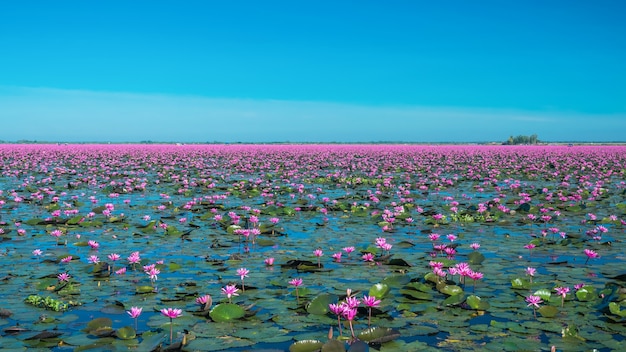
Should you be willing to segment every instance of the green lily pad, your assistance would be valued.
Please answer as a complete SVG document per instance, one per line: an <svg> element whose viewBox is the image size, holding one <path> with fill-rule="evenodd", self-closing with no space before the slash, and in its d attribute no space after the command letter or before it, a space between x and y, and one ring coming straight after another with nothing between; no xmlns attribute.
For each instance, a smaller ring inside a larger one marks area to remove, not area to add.
<svg viewBox="0 0 626 352"><path fill-rule="evenodd" d="M374 343L381 344L385 342L391 341L400 337L400 332L394 329L383 327L372 327L358 334L358 339L369 343Z"/></svg>
<svg viewBox="0 0 626 352"><path fill-rule="evenodd" d="M438 291L442 293L450 296L462 294L463 290L460 286L454 285L445 284L441 284L437 286Z"/></svg>
<svg viewBox="0 0 626 352"><path fill-rule="evenodd" d="M482 253L475 251L473 252L471 252L468 256L468 260L469 264L474 265L478 265L482 263L485 259L485 257Z"/></svg>
<svg viewBox="0 0 626 352"><path fill-rule="evenodd" d="M226 322L234 320L241 318L245 315L245 310L240 306L235 304L227 303L222 303L217 305L210 311L209 315L213 321L218 322Z"/></svg>
<svg viewBox="0 0 626 352"><path fill-rule="evenodd" d="M335 339L331 339L325 343L324 344L321 349L321 352L344 352L346 351L345 347L345 343Z"/></svg>
<svg viewBox="0 0 626 352"><path fill-rule="evenodd" d="M447 306L454 306L459 305L464 302L465 298L464 294L457 294L447 297L442 303L442 305Z"/></svg>
<svg viewBox="0 0 626 352"><path fill-rule="evenodd" d="M298 341L292 344L289 348L289 352L313 352L321 350L321 349L324 345L325 344L320 341L316 340L301 340L303 341Z"/></svg>
<svg viewBox="0 0 626 352"><path fill-rule="evenodd" d="M145 285L143 286L137 286L135 290L135 291L137 294L141 294L154 293L154 287Z"/></svg>
<svg viewBox="0 0 626 352"><path fill-rule="evenodd" d="M547 318L551 318L557 315L559 311L556 307L547 305L545 305L536 310L544 317Z"/></svg>
<svg viewBox="0 0 626 352"><path fill-rule="evenodd" d="M596 298L597 298L596 292L594 287L592 286L583 286L583 287L576 291L575 295L576 295L577 299L584 302L586 301L590 301Z"/></svg>
<svg viewBox="0 0 626 352"><path fill-rule="evenodd" d="M621 308L621 304L620 304L616 302L610 302L609 305L609 309L611 313L619 316L623 318L625 318L626 316L626 310L622 310Z"/></svg>
<svg viewBox="0 0 626 352"><path fill-rule="evenodd" d="M412 298L419 300L432 300L433 298L432 294L425 292L413 290L404 289L399 291L399 293L406 296L410 296Z"/></svg>
<svg viewBox="0 0 626 352"><path fill-rule="evenodd" d="M94 331L105 328L111 328L113 325L112 321L110 318L102 317L101 318L97 318L92 320L87 323L87 326L82 330L88 333L92 333Z"/></svg>
<svg viewBox="0 0 626 352"><path fill-rule="evenodd" d="M134 339L136 336L136 332L134 328L130 326L126 326L121 328L116 331L116 336L121 339L126 340Z"/></svg>
<svg viewBox="0 0 626 352"><path fill-rule="evenodd" d="M531 288L531 285L529 281L523 278L516 278L511 280L511 284L512 288L516 289L520 289L527 290Z"/></svg>
<svg viewBox="0 0 626 352"><path fill-rule="evenodd" d="M338 298L336 295L326 293L322 293L313 299L311 302L307 304L306 309L308 313L316 315L326 315L329 311L329 304L337 302Z"/></svg>
<svg viewBox="0 0 626 352"><path fill-rule="evenodd" d="M381 283L377 283L372 286L369 291L368 295L370 296L374 296L379 299L383 298L388 294L390 289L388 285L386 284Z"/></svg>
<svg viewBox="0 0 626 352"><path fill-rule="evenodd" d="M534 293L535 296L539 296L542 300L546 302L550 300L551 294L550 290L544 289L538 289L540 290L536 290Z"/></svg>
<svg viewBox="0 0 626 352"><path fill-rule="evenodd" d="M490 306L488 302L484 301L481 297L475 295L471 295L467 297L466 302L472 309L479 310L486 310L490 308Z"/></svg>
<svg viewBox="0 0 626 352"><path fill-rule="evenodd" d="M392 275L384 278L381 282L381 283L390 287L401 287L406 284L410 282L411 278L407 275Z"/></svg>

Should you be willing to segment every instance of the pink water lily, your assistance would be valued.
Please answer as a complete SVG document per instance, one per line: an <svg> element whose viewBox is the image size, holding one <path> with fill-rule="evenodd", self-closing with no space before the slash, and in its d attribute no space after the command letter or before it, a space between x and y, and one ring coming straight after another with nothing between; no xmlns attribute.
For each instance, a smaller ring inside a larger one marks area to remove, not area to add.
<svg viewBox="0 0 626 352"><path fill-rule="evenodd" d="M207 310L211 307L212 303L212 298L211 296L207 294L207 295L200 296L195 299L196 303L200 305L202 310L206 311Z"/></svg>
<svg viewBox="0 0 626 352"><path fill-rule="evenodd" d="M585 254L587 258L585 262L586 265L588 261L590 260L588 259L594 259L599 257L599 255L596 251L589 249L584 249L584 254Z"/></svg>
<svg viewBox="0 0 626 352"><path fill-rule="evenodd" d="M138 328L138 318L141 314L143 309L142 307L138 307L134 306L128 311L125 312L130 316L130 317L134 319L135 329L136 332Z"/></svg>
<svg viewBox="0 0 626 352"><path fill-rule="evenodd" d="M525 300L528 304L527 306L533 308L534 315L536 318L536 308L540 308L539 304L544 302L543 301L539 296L534 295L530 295L526 297Z"/></svg>
<svg viewBox="0 0 626 352"><path fill-rule="evenodd" d="M318 248L319 249L314 250L314 255L317 257L318 261L318 267L321 267L321 260L320 262L322 255L323 257L323 252L322 250Z"/></svg>
<svg viewBox="0 0 626 352"><path fill-rule="evenodd" d="M68 274L71 285L81 284L81 296L96 291L123 299L149 278L165 284L156 297L139 295L135 298L170 302L181 291L194 290L188 278L197 272L206 288L220 281L234 288L223 300L229 303L249 285L249 273L267 264L259 294L277 300L294 290L299 306L281 305L277 314L295 314L307 319L303 282L310 283L312 295L338 293L346 283L363 290L389 276L408 275L413 280L400 288L403 293L437 290L437 285L457 284L467 292L466 279L495 291L520 290L511 288L512 274L526 272L526 279L543 289L551 282L565 285L562 270L583 260L619 265L621 248L620 233L626 225L617 207L625 189L626 148L609 146L561 146L333 145L234 145L0 145L4 186L0 193L0 234L6 245L0 256L5 262L9 282L20 269L9 266L35 264L35 278L53 273L57 288L66 284L57 282L59 272ZM376 297L347 292L347 297L329 307L339 321L348 319L356 325L362 312L368 311L368 326L376 319ZM603 313L595 302L607 293L604 288L595 293L591 287L571 299L594 327ZM328 263L329 269L322 271L290 266L289 261L315 256L320 267L324 251L343 264ZM597 272L571 270L572 285L587 274L595 288L605 286L611 271L600 268ZM102 260L89 258L95 242L104 250L112 276L84 265ZM395 288L386 315L405 312L396 300L407 296ZM522 322L527 319L518 312L529 307L542 312L540 301L525 300L526 307L507 306ZM474 268L475 252L487 247L485 263ZM441 302L447 297L435 294L433 301L445 314L450 308ZM564 304L571 291L550 287ZM19 285L5 285L7 296L20 296ZM199 294L191 298L191 304L206 305L200 285ZM148 262L147 274L125 272ZM64 248L54 246L52 238L73 242ZM408 339L414 338L408 323L400 327ZM353 264L350 257L356 247L363 250ZM404 268L395 265L401 257L413 266ZM250 297L254 302L263 311L267 302ZM250 245L256 236L263 236L263 244ZM580 304L579 296L593 298L588 304ZM495 315L504 308L496 303L491 309ZM160 266L158 259L167 257L171 264ZM352 278L350 269L366 271ZM481 274L493 265L503 269ZM250 238L238 248L237 239ZM522 336L521 332L509 331L513 338ZM280 268L272 268L274 261L281 260ZM372 253L365 253L371 246L380 248ZM320 225L321 217L333 220ZM42 255L30 252L39 247ZM500 232L504 223L508 234Z"/></svg>
<svg viewBox="0 0 626 352"><path fill-rule="evenodd" d="M232 303L232 297L236 296L240 296L239 295L237 292L240 290L234 285L227 285L221 289L222 294L226 295L229 301L229 303Z"/></svg>
<svg viewBox="0 0 626 352"><path fill-rule="evenodd" d="M70 275L66 272L65 272L57 275L58 280L61 282L68 282L70 278Z"/></svg>
<svg viewBox="0 0 626 352"><path fill-rule="evenodd" d="M295 278L291 280L290 279L289 284L295 287L295 288L297 299L298 304L300 300L299 297L299 292L298 288L303 284L303 279L301 278Z"/></svg>
<svg viewBox="0 0 626 352"><path fill-rule="evenodd" d="M380 306L381 300L379 300L374 296L370 296L364 295L363 300L364 305L368 308L368 329L371 325L371 322L372 308Z"/></svg>
<svg viewBox="0 0 626 352"><path fill-rule="evenodd" d="M249 272L249 270L245 268L239 268L238 270L237 268L237 273L240 277L242 285L242 291L245 292L245 289L244 278L248 276Z"/></svg>
<svg viewBox="0 0 626 352"><path fill-rule="evenodd" d="M170 322L170 344L172 343L173 339L173 319L180 317L182 315L182 311L181 309L173 308L164 308L160 310L161 314L169 318Z"/></svg>

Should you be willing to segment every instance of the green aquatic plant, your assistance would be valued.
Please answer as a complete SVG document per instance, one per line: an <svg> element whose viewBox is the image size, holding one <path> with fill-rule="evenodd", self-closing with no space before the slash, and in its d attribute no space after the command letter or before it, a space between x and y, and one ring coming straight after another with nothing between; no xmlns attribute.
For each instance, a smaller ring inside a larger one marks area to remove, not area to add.
<svg viewBox="0 0 626 352"><path fill-rule="evenodd" d="M28 304L38 307L59 312L60 311L64 311L69 308L69 304L59 300L53 298L48 296L44 297L37 295L29 295L24 301Z"/></svg>

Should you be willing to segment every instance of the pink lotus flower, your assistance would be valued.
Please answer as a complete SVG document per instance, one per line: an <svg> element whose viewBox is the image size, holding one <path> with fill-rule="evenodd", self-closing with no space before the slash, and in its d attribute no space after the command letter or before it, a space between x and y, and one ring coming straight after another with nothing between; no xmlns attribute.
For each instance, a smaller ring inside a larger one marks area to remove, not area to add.
<svg viewBox="0 0 626 352"><path fill-rule="evenodd" d="M570 288L568 287L555 287L555 289L556 293L562 297L562 308L564 304L564 300L566 296L570 291Z"/></svg>
<svg viewBox="0 0 626 352"><path fill-rule="evenodd" d="M120 259L120 255L115 253L112 253L108 255L108 258L112 261L116 261Z"/></svg>
<svg viewBox="0 0 626 352"><path fill-rule="evenodd" d="M137 321L139 316L141 315L142 311L143 308L139 307L134 307L134 306L128 311L125 312L130 316L130 317L134 319L135 327L135 331L137 331Z"/></svg>
<svg viewBox="0 0 626 352"><path fill-rule="evenodd" d="M303 284L303 279L299 278L295 278L289 281L290 286L291 285L297 288Z"/></svg>
<svg viewBox="0 0 626 352"><path fill-rule="evenodd" d="M130 256L127 259L130 265L131 264L136 264L140 263L141 260L140 255L138 251L134 252L132 252Z"/></svg>
<svg viewBox="0 0 626 352"><path fill-rule="evenodd" d="M352 323L357 314L357 309L355 308L346 308L343 312L343 317L347 320L348 320L352 336L354 338L355 336L353 328L353 323Z"/></svg>
<svg viewBox="0 0 626 352"><path fill-rule="evenodd" d="M197 297L195 301L196 301L197 304L203 305L207 303L212 301L212 299L210 295L202 295L204 296Z"/></svg>
<svg viewBox="0 0 626 352"><path fill-rule="evenodd" d="M173 339L173 328L172 319L178 318L182 315L182 311L181 309L171 308L165 308L160 310L161 314L169 318L170 320L170 344L172 343Z"/></svg>
<svg viewBox="0 0 626 352"><path fill-rule="evenodd" d="M142 311L143 308L139 307L131 307L131 308L127 313L130 317L135 319L137 318L141 315Z"/></svg>
<svg viewBox="0 0 626 352"><path fill-rule="evenodd" d="M227 285L221 289L222 293L222 294L226 295L229 301L229 303L232 303L232 297L234 296L238 296L240 295L236 292L240 291L237 289L235 285Z"/></svg>
<svg viewBox="0 0 626 352"><path fill-rule="evenodd" d="M538 296L532 295L526 296L525 301L529 304L526 306L530 307L532 306L536 308L539 308L539 304L543 302L541 298Z"/></svg>
<svg viewBox="0 0 626 352"><path fill-rule="evenodd" d="M238 269L237 270L237 274L240 276L242 284L242 291L245 292L245 289L244 278L248 276L249 272L249 270L245 268L240 268Z"/></svg>
<svg viewBox="0 0 626 352"><path fill-rule="evenodd" d="M205 311L209 309L212 304L212 298L211 296L207 294L196 298L195 302L201 306L201 310L203 310Z"/></svg>
<svg viewBox="0 0 626 352"><path fill-rule="evenodd" d="M365 262L373 262L374 260L374 256L373 254L368 252L363 255L362 258Z"/></svg>
<svg viewBox="0 0 626 352"><path fill-rule="evenodd" d="M349 309L350 308L356 308L360 305L361 301L357 298L353 296L348 296L347 298L346 296L345 302Z"/></svg>
<svg viewBox="0 0 626 352"><path fill-rule="evenodd" d="M89 240L88 243L89 247L92 249L97 250L99 247L100 246L99 243L93 240Z"/></svg>
<svg viewBox="0 0 626 352"><path fill-rule="evenodd" d="M299 303L299 292L298 288L303 284L303 280L300 278L295 278L289 281L290 286L291 285L295 287L298 305Z"/></svg>
<svg viewBox="0 0 626 352"><path fill-rule="evenodd" d="M380 305L381 301L382 300L378 300L377 297L364 295L363 299L363 303L368 307L377 307Z"/></svg>
<svg viewBox="0 0 626 352"><path fill-rule="evenodd" d="M160 275L160 270L153 266L154 267L148 268L150 269L144 272L149 276L149 277L152 283L154 284L155 280L156 282L158 278L159 273Z"/></svg>
<svg viewBox="0 0 626 352"><path fill-rule="evenodd" d="M347 307L346 305L342 303L343 304L329 304L329 310L334 314L337 316L339 334L342 335L341 318L342 316L344 311Z"/></svg>
<svg viewBox="0 0 626 352"><path fill-rule="evenodd" d="M590 259L594 259L599 257L599 255L596 251L589 249L584 249L584 254L588 257L585 263L586 265L589 260Z"/></svg>
<svg viewBox="0 0 626 352"><path fill-rule="evenodd" d="M530 295L526 297L525 300L528 304L527 306L533 308L533 313L536 319L536 308L537 308L541 307L538 305L543 302L541 298L538 296L534 295Z"/></svg>
<svg viewBox="0 0 626 352"><path fill-rule="evenodd" d="M372 309L373 307L377 307L380 305L381 301L382 300L378 300L375 296L370 296L364 295L363 300L364 305L368 308L368 329L371 325L371 321Z"/></svg>
<svg viewBox="0 0 626 352"><path fill-rule="evenodd" d="M248 277L249 271L248 269L244 268L239 268L238 270L237 268L237 273L240 277L242 281L245 277Z"/></svg>
<svg viewBox="0 0 626 352"><path fill-rule="evenodd" d="M265 265L268 266L273 266L274 262L274 258L273 257L269 257L264 260Z"/></svg>
<svg viewBox="0 0 626 352"><path fill-rule="evenodd" d="M70 278L70 275L66 272L65 272L57 275L58 280L61 282L68 282Z"/></svg>
<svg viewBox="0 0 626 352"><path fill-rule="evenodd" d="M314 250L314 254L318 259L318 267L321 267L321 256L323 255L323 251L322 250L318 248L319 249Z"/></svg>
<svg viewBox="0 0 626 352"><path fill-rule="evenodd" d="M99 257L95 255L92 255L88 257L88 262L94 264L98 264L100 261Z"/></svg>
<svg viewBox="0 0 626 352"><path fill-rule="evenodd" d="M39 249L36 249L32 251L32 254L35 256L39 256L43 255L43 251Z"/></svg>

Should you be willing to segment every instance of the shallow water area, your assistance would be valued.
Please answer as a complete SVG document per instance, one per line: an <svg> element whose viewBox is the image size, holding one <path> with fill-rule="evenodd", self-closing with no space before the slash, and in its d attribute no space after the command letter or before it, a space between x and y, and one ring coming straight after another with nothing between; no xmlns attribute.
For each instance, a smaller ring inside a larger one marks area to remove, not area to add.
<svg viewBox="0 0 626 352"><path fill-rule="evenodd" d="M626 147L491 146L253 145L170 146L166 145L1 145L3 172L1 177L0 324L3 350L146 350L186 340L183 350L236 351L267 349L304 351L316 349L298 341L328 342L328 329L333 328L333 341L339 338L338 318L327 305L346 303L348 294L360 301L352 318L354 334L375 350L547 350L622 350L626 309L624 228L626 217ZM342 344L346 350L350 326L346 315L340 315ZM168 308L181 309L181 315L170 320L159 311ZM380 300L370 317L364 294ZM210 294L213 303L204 310L197 299ZM133 306L144 309L135 321L128 313ZM237 294L227 298L222 289L233 284ZM528 302L529 295L541 298L536 307ZM555 288L568 288L564 297ZM249 270L241 280L240 268ZM367 334L369 319L374 330ZM302 278L302 285L290 283Z"/></svg>

